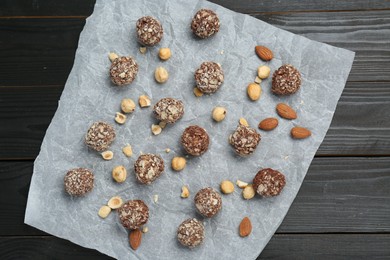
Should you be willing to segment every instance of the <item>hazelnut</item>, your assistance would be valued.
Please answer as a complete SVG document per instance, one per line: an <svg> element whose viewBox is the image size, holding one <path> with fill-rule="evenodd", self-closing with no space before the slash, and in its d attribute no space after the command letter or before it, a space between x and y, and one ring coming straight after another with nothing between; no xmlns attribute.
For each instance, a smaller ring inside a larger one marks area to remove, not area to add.
<svg viewBox="0 0 390 260"><path fill-rule="evenodd" d="M136 106L133 100L131 99L122 99L121 104L121 110L125 113L130 113L134 112Z"/></svg>
<svg viewBox="0 0 390 260"><path fill-rule="evenodd" d="M183 186L182 189L181 197L184 198L188 198L190 194L189 191L188 187L187 186Z"/></svg>
<svg viewBox="0 0 390 260"><path fill-rule="evenodd" d="M239 120L239 124L242 125L249 127L249 125L246 119L244 118L240 118Z"/></svg>
<svg viewBox="0 0 390 260"><path fill-rule="evenodd" d="M139 50L141 54L145 54L147 52L147 48L145 47L140 47Z"/></svg>
<svg viewBox="0 0 390 260"><path fill-rule="evenodd" d="M116 114L115 121L119 124L123 124L125 123L127 118L126 115L122 114L123 113L116 112Z"/></svg>
<svg viewBox="0 0 390 260"><path fill-rule="evenodd" d="M250 83L247 88L247 93L249 98L253 101L255 101L259 99L261 95L262 90L261 89L260 85L255 83Z"/></svg>
<svg viewBox="0 0 390 260"><path fill-rule="evenodd" d="M132 148L130 145L128 145L124 147L123 146L122 151L125 155L125 156L130 157L131 157L133 153Z"/></svg>
<svg viewBox="0 0 390 260"><path fill-rule="evenodd" d="M151 105L151 101L149 97L145 95L142 95L140 96L138 101L141 108L148 107Z"/></svg>
<svg viewBox="0 0 390 260"><path fill-rule="evenodd" d="M248 186L248 183L244 182L240 180L237 180L236 183L237 186L242 189Z"/></svg>
<svg viewBox="0 0 390 260"><path fill-rule="evenodd" d="M248 185L247 185L244 189L242 193L243 197L247 200L252 199L255 195L255 191L252 185L252 184Z"/></svg>
<svg viewBox="0 0 390 260"><path fill-rule="evenodd" d="M104 151L106 152L102 152L101 154L104 160L111 160L113 157L113 152L111 151Z"/></svg>
<svg viewBox="0 0 390 260"><path fill-rule="evenodd" d="M119 183L121 183L125 181L127 176L127 172L124 166L120 165L121 166L116 166L112 171L112 176L115 181Z"/></svg>
<svg viewBox="0 0 390 260"><path fill-rule="evenodd" d="M165 60L164 61L169 59L171 56L171 50L168 48L160 48L159 52L159 56L161 60Z"/></svg>
<svg viewBox="0 0 390 260"><path fill-rule="evenodd" d="M198 97L199 97L203 96L203 92L201 92L196 86L193 91L195 96Z"/></svg>
<svg viewBox="0 0 390 260"><path fill-rule="evenodd" d="M180 171L184 169L186 165L186 159L183 157L174 157L172 160L171 164L173 169L173 170L178 171Z"/></svg>
<svg viewBox="0 0 390 260"><path fill-rule="evenodd" d="M120 57L115 53L109 53L109 58L112 63L116 58Z"/></svg>
<svg viewBox="0 0 390 260"><path fill-rule="evenodd" d="M215 107L213 110L212 115L213 119L218 122L222 121L225 118L227 110L223 107Z"/></svg>
<svg viewBox="0 0 390 260"><path fill-rule="evenodd" d="M117 209L121 207L123 203L123 201L120 196L115 196L113 197L108 201L107 205L112 209Z"/></svg>
<svg viewBox="0 0 390 260"><path fill-rule="evenodd" d="M158 67L157 69L156 67L155 74L155 78L158 83L165 83L168 79L169 75L167 70L166 69L162 67Z"/></svg>
<svg viewBox="0 0 390 260"><path fill-rule="evenodd" d="M159 125L155 125L153 123L151 129L153 134L155 135L159 135L162 131L162 129Z"/></svg>
<svg viewBox="0 0 390 260"><path fill-rule="evenodd" d="M269 67L265 65L261 66L259 66L258 69L258 77L261 79L265 79L269 77L270 73L270 67Z"/></svg>
<svg viewBox="0 0 390 260"><path fill-rule="evenodd" d="M234 192L234 185L231 181L227 180L221 182L220 186L222 193L226 194L230 194L230 193Z"/></svg>
<svg viewBox="0 0 390 260"><path fill-rule="evenodd" d="M105 218L110 214L111 210L111 208L109 206L105 205L103 206L99 209L98 214L100 217L104 219Z"/></svg>

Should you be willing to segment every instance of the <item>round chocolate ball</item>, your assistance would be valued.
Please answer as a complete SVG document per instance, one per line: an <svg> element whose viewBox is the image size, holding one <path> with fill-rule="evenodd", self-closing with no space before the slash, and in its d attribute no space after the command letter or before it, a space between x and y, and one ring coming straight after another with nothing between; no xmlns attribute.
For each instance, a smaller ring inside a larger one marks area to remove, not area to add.
<svg viewBox="0 0 390 260"><path fill-rule="evenodd" d="M222 206L222 199L220 195L220 194L210 187L207 187L202 189L198 191L194 199L196 208L199 213L203 216L209 218L213 217L215 215L221 210Z"/></svg>
<svg viewBox="0 0 390 260"><path fill-rule="evenodd" d="M202 93L209 94L215 93L220 87L224 81L224 75L223 71L221 67L218 63L212 62L203 62L200 66L196 71L194 77L195 75L196 86Z"/></svg>
<svg viewBox="0 0 390 260"><path fill-rule="evenodd" d="M286 64L287 65L283 65L273 73L272 80L272 91L274 94L281 95L289 95L293 94L299 90L301 83L301 75L299 71L294 67L292 65Z"/></svg>
<svg viewBox="0 0 390 260"><path fill-rule="evenodd" d="M137 75L138 71L138 65L135 60L135 59L129 56L127 57L119 57L114 60L111 65L110 70L110 76L111 80L115 85L122 86L132 83Z"/></svg>
<svg viewBox="0 0 390 260"><path fill-rule="evenodd" d="M220 23L219 19L217 15L214 11L207 9L200 9L195 15L192 20L191 25L191 29L195 35L203 39L211 36L215 34L219 31L220 27Z"/></svg>
<svg viewBox="0 0 390 260"><path fill-rule="evenodd" d="M168 123L174 123L180 119L181 119L184 113L184 105L182 101L172 98L163 98L156 103L153 109L153 112L156 118L161 121Z"/></svg>
<svg viewBox="0 0 390 260"><path fill-rule="evenodd" d="M154 181L163 173L164 169L164 162L162 158L158 155L150 154L143 154L139 156L134 165L135 173L136 173L136 177L138 181L144 184L150 184Z"/></svg>
<svg viewBox="0 0 390 260"><path fill-rule="evenodd" d="M132 230L137 229L146 223L147 223L149 216L149 210L147 205L141 200L130 200L126 202L118 209L119 220L120 219L122 225L126 228Z"/></svg>
<svg viewBox="0 0 390 260"><path fill-rule="evenodd" d="M74 196L82 196L89 192L93 189L94 181L94 175L91 170L84 168L74 168L76 169L72 169L67 172L64 178L64 182L65 190L69 195Z"/></svg>
<svg viewBox="0 0 390 260"><path fill-rule="evenodd" d="M99 121L92 124L93 125L89 128L85 137L85 142L87 146L99 152L103 151L108 149L110 145L115 139L116 136L114 128L109 124L108 123Z"/></svg>
<svg viewBox="0 0 390 260"><path fill-rule="evenodd" d="M239 125L236 129L234 133L229 136L229 142L233 147L236 153L241 156L245 156L249 155L253 153L257 147L261 139L261 134L257 133L255 129L243 125Z"/></svg>
<svg viewBox="0 0 390 260"><path fill-rule="evenodd" d="M192 155L197 156L201 155L207 151L209 146L209 137L205 129L196 125L194 125L186 128L183 133L181 137L181 142L184 148L188 154Z"/></svg>
<svg viewBox="0 0 390 260"><path fill-rule="evenodd" d="M146 17L141 17L136 23L136 32L137 30L138 41L142 44L148 46L152 46L158 44L161 40L163 36L163 28L160 22L156 19L150 16L144 16Z"/></svg>
<svg viewBox="0 0 390 260"><path fill-rule="evenodd" d="M179 242L184 246L191 248L193 248L199 245L203 242L205 236L205 232L204 227L201 221L200 221L195 218L189 218L181 223L178 228L177 233L177 237Z"/></svg>
<svg viewBox="0 0 390 260"><path fill-rule="evenodd" d="M286 183L285 176L280 172L276 170L274 170L270 168L266 168L259 171L256 175L253 180L253 187L256 192L260 195L264 197L270 197L279 195Z"/></svg>

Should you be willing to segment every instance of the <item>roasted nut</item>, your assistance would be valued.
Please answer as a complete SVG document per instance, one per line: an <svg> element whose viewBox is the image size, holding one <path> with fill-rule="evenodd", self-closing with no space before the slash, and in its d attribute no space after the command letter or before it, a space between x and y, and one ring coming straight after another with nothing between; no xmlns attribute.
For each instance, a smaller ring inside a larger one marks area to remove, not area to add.
<svg viewBox="0 0 390 260"><path fill-rule="evenodd" d="M145 54L147 52L147 48L145 47L140 47L139 50L141 54Z"/></svg>
<svg viewBox="0 0 390 260"><path fill-rule="evenodd" d="M160 48L159 53L159 55L160 59L164 60L164 61L169 59L171 56L171 50L168 48Z"/></svg>
<svg viewBox="0 0 390 260"><path fill-rule="evenodd" d="M226 194L230 194L230 193L234 192L234 185L231 181L227 180L221 182L220 186L222 193Z"/></svg>
<svg viewBox="0 0 390 260"><path fill-rule="evenodd" d="M115 53L109 53L109 58L112 63L116 58L120 57Z"/></svg>
<svg viewBox="0 0 390 260"><path fill-rule="evenodd" d="M165 68L161 67L157 67L155 71L155 78L158 83L165 83L168 79L169 75L167 70Z"/></svg>
<svg viewBox="0 0 390 260"><path fill-rule="evenodd" d="M122 99L121 104L121 110L125 113L130 113L134 112L136 106L133 100L131 99Z"/></svg>
<svg viewBox="0 0 390 260"><path fill-rule="evenodd" d="M213 110L212 115L213 119L218 122L222 121L225 118L227 110L223 107L215 107Z"/></svg>
<svg viewBox="0 0 390 260"><path fill-rule="evenodd" d="M255 101L259 99L261 95L262 91L260 85L255 83L250 83L247 88L247 93L249 98L253 101Z"/></svg>
<svg viewBox="0 0 390 260"><path fill-rule="evenodd" d="M102 152L101 154L104 160L111 160L113 157L113 152L111 151L104 151L106 152Z"/></svg>
<svg viewBox="0 0 390 260"><path fill-rule="evenodd" d="M242 125L249 127L249 125L246 119L244 118L240 118L239 120L239 124Z"/></svg>
<svg viewBox="0 0 390 260"><path fill-rule="evenodd" d="M255 80L254 81L255 83L260 84L262 82L261 78L258 77L260 76L256 76Z"/></svg>
<svg viewBox="0 0 390 260"><path fill-rule="evenodd" d="M140 96L138 101L141 108L148 107L151 105L151 101L149 97L145 95L142 95Z"/></svg>
<svg viewBox="0 0 390 260"><path fill-rule="evenodd" d="M115 181L119 183L121 183L125 181L127 176L127 172L124 166L120 165L121 166L116 166L112 171L112 176Z"/></svg>
<svg viewBox="0 0 390 260"><path fill-rule="evenodd" d="M186 165L186 159L183 157L174 157L172 160L171 164L173 169L173 170L178 171L180 171L184 169Z"/></svg>
<svg viewBox="0 0 390 260"><path fill-rule="evenodd" d="M193 90L194 94L196 97L200 97L203 96L203 92L201 92L196 86Z"/></svg>
<svg viewBox="0 0 390 260"><path fill-rule="evenodd" d="M111 210L111 208L109 206L105 205L103 206L99 209L98 214L100 217L104 219L105 218L110 214Z"/></svg>
<svg viewBox="0 0 390 260"><path fill-rule="evenodd" d="M142 229L142 233L147 233L148 231L148 227L147 226L143 226Z"/></svg>
<svg viewBox="0 0 390 260"><path fill-rule="evenodd" d="M265 65L261 66L259 66L258 69L258 77L261 79L265 79L269 77L270 73L270 67L269 67Z"/></svg>
<svg viewBox="0 0 390 260"><path fill-rule="evenodd" d="M126 155L124 156L131 157L133 153L131 145L126 145L126 146L122 148L122 152Z"/></svg>
<svg viewBox="0 0 390 260"><path fill-rule="evenodd" d="M119 124L123 124L125 123L127 118L126 115L122 114L123 113L116 112L116 114L115 121Z"/></svg>
<svg viewBox="0 0 390 260"><path fill-rule="evenodd" d="M236 183L237 186L242 189L248 186L248 183L244 182L240 180L237 180Z"/></svg>
<svg viewBox="0 0 390 260"><path fill-rule="evenodd" d="M123 201L120 196L115 196L113 197L108 201L107 205L112 209L117 209L121 207L123 203Z"/></svg>
<svg viewBox="0 0 390 260"><path fill-rule="evenodd" d="M183 186L182 189L181 197L184 198L188 198L190 194L189 191L188 187L187 186Z"/></svg>
<svg viewBox="0 0 390 260"><path fill-rule="evenodd" d="M253 198L255 195L255 191L251 183L250 185L246 186L243 191L242 194L244 198L244 199L248 200Z"/></svg>
<svg viewBox="0 0 390 260"><path fill-rule="evenodd" d="M158 135L162 132L162 128L158 125L152 124L151 128L152 132L154 135Z"/></svg>

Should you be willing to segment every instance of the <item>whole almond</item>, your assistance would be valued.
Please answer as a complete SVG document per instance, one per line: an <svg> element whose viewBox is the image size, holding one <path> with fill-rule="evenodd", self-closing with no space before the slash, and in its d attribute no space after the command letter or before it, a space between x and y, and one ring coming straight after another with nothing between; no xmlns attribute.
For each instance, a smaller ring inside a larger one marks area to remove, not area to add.
<svg viewBox="0 0 390 260"><path fill-rule="evenodd" d="M248 217L244 217L239 226L239 234L241 237L245 237L249 235L251 233L252 229L252 225L250 219Z"/></svg>
<svg viewBox="0 0 390 260"><path fill-rule="evenodd" d="M296 113L291 107L284 103L281 103L277 104L276 108L278 115L282 117L283 118L291 120L297 118L297 114Z"/></svg>
<svg viewBox="0 0 390 260"><path fill-rule="evenodd" d="M130 247L134 250L135 250L140 246L142 239L142 234L141 230L137 229L130 231L129 239Z"/></svg>
<svg viewBox="0 0 390 260"><path fill-rule="evenodd" d="M263 130L268 131L275 129L278 125L278 119L271 117L263 120L259 123L258 127Z"/></svg>
<svg viewBox="0 0 390 260"><path fill-rule="evenodd" d="M308 137L311 136L311 131L303 127L293 127L291 130L291 136L295 139L303 139Z"/></svg>
<svg viewBox="0 0 390 260"><path fill-rule="evenodd" d="M272 60L273 56L273 52L268 48L264 46L256 46L255 49L256 54L260 57L259 58L265 61L269 61Z"/></svg>

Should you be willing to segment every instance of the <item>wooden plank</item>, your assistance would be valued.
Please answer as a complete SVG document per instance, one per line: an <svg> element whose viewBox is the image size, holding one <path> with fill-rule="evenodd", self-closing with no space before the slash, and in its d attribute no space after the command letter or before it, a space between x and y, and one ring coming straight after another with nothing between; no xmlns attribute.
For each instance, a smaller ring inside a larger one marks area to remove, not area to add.
<svg viewBox="0 0 390 260"><path fill-rule="evenodd" d="M348 82L339 103L330 128L316 155L390 155L390 114L386 111L390 111L390 83L384 82ZM0 125L0 159L32 159L37 156L46 130L56 110L63 87L57 86L35 87L0 87L0 122L8 122Z"/></svg>
<svg viewBox="0 0 390 260"><path fill-rule="evenodd" d="M277 2L270 0L257 1L255 0L243 0L239 1L231 0L211 0L211 1L238 12L247 13L261 12L262 13L278 12L317 11L357 10L390 9L390 3L387 1L376 0L366 1L362 0L346 1L328 0L330 1L310 0L286 0ZM73 0L64 1L56 0L47 0L43 1L35 0L2 0L0 3L0 16L76 16L88 16L92 13L95 0L85 0L81 1Z"/></svg>
<svg viewBox="0 0 390 260"><path fill-rule="evenodd" d="M324 259L387 259L390 254L390 234L318 234L314 235L298 234L289 234L287 235L274 235L266 247L257 259L316 259L320 260ZM86 259L100 259L104 260L113 259L94 250L83 248L68 241L53 237L0 237L0 258L3 259ZM143 250L141 246L138 250Z"/></svg>
<svg viewBox="0 0 390 260"><path fill-rule="evenodd" d="M390 157L374 158L334 158L315 158L300 191L289 212L277 233L303 233L338 232L390 232L390 188ZM23 224L24 215L33 164L29 161L20 162L2 161L0 165L0 182L2 187L0 191L0 203L3 207L0 211L0 236L21 235L41 235L45 233Z"/></svg>
<svg viewBox="0 0 390 260"><path fill-rule="evenodd" d="M0 41L0 86L47 85L63 85L68 77L74 58L79 36L84 24L84 19L0 19L0 39L7 39L7 41ZM277 15L257 15L257 17L277 26L305 36L311 39L321 41L356 51L356 56L349 80L354 81L390 81L390 10L388 11L364 12L308 13ZM28 34L29 40L25 41Z"/></svg>

